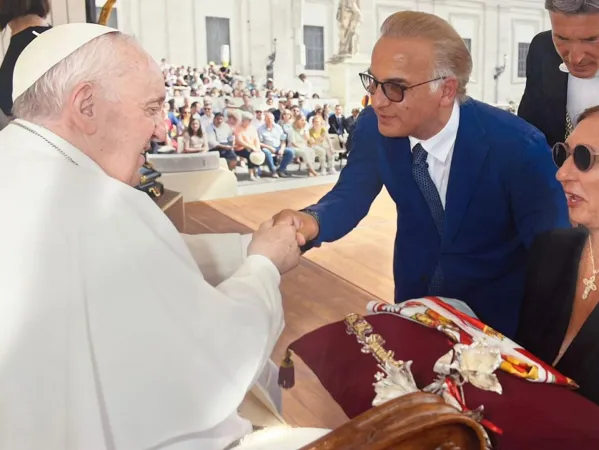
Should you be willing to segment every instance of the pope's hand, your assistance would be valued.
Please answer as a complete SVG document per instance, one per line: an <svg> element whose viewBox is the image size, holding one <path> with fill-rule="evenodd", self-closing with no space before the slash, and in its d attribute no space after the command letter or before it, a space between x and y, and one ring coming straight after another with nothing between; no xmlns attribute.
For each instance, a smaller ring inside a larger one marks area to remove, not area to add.
<svg viewBox="0 0 599 450"><path fill-rule="evenodd" d="M299 246L306 244L303 236L296 231L296 229L290 221L282 221L276 225L272 219L264 222L254 234L251 242L248 247L248 255L261 255L272 261L282 275L297 266L301 254Z"/></svg>
<svg viewBox="0 0 599 450"><path fill-rule="evenodd" d="M280 223L290 223L294 225L299 233L304 237L305 242L298 245L302 246L306 241L310 241L317 237L319 230L319 225L316 219L312 215L302 212L289 209L286 209L273 216L274 224L276 225Z"/></svg>

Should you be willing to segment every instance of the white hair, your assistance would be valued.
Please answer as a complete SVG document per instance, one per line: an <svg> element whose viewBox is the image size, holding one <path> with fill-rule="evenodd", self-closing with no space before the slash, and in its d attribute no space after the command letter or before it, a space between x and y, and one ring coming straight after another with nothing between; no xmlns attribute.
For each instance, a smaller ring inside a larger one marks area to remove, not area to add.
<svg viewBox="0 0 599 450"><path fill-rule="evenodd" d="M467 97L466 89L472 70L472 58L463 40L452 26L445 20L435 15L416 11L401 11L391 15L386 19L381 27L381 37L400 38L424 38L429 40L433 43L435 55L435 61L433 61L432 79L440 79L431 83L430 87L433 92L440 88L443 82L442 77L454 77L458 83L456 97L461 102L465 101Z"/></svg>
<svg viewBox="0 0 599 450"><path fill-rule="evenodd" d="M118 57L120 48L118 46L124 44L133 44L138 45L134 38L119 32L114 32L97 37L84 45L54 66L21 95L15 99L12 111L15 117L35 122L58 117L63 109L65 101L75 86L86 81L100 87L102 96L111 100L118 101L118 83L118 77L131 69L131 65L122 57Z"/></svg>

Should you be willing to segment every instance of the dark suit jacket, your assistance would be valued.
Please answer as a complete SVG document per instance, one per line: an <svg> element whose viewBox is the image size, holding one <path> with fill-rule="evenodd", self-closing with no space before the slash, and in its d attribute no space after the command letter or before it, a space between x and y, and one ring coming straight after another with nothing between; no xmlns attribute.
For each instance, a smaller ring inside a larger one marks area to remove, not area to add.
<svg viewBox="0 0 599 450"><path fill-rule="evenodd" d="M563 61L557 52L553 43L551 31L544 31L535 36L530 45L527 60L527 77L525 91L518 109L518 115L539 129L545 136L550 146L565 141L568 74L559 70L559 67Z"/></svg>
<svg viewBox="0 0 599 450"><path fill-rule="evenodd" d="M337 118L334 114L328 118L329 126L329 133L332 134L342 135L346 132L349 132L349 124L346 117L342 117L341 124L340 127Z"/></svg>
<svg viewBox="0 0 599 450"><path fill-rule="evenodd" d="M370 106L359 116L353 138L353 148L337 183L317 204L310 207L319 217L320 229L315 245L340 239L354 228L368 212L373 201L384 185L397 205L398 213L394 260L395 302L429 295L428 286L437 265L441 267L444 276L441 295L462 300L469 304L482 321L509 336L513 336L517 326L523 292L527 250L538 233L558 227L570 227L565 195L561 186L555 179L556 170L547 143L539 131L515 115L469 98L460 108L460 122L454 150L446 199L444 231L439 235L428 206L412 174L412 155L408 138L388 138L379 134L376 115Z"/></svg>
<svg viewBox="0 0 599 450"><path fill-rule="evenodd" d="M521 315L521 320L515 340L525 348L549 364L553 363L558 354L567 331L573 308L573 303L577 285L579 263L589 233L581 227L564 230L555 230L544 233L536 239L531 249L526 279L526 286ZM599 308L596 307L593 311L568 349L555 368L579 384L579 393L599 404L599 316Z"/></svg>

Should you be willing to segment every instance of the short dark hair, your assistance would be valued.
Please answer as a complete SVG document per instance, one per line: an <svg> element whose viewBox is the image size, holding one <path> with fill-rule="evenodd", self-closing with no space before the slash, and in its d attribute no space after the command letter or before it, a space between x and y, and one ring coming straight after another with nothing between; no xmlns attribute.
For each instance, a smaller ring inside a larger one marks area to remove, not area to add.
<svg viewBox="0 0 599 450"><path fill-rule="evenodd" d="M545 0L545 7L548 11L561 13L570 15L594 13L599 13L599 0Z"/></svg>
<svg viewBox="0 0 599 450"><path fill-rule="evenodd" d="M221 117L225 117L224 116L221 112L218 112L214 114L214 119Z"/></svg>
<svg viewBox="0 0 599 450"><path fill-rule="evenodd" d="M11 20L28 15L34 14L44 19L50 12L50 0L2 0L0 3L0 29L4 29Z"/></svg>
<svg viewBox="0 0 599 450"><path fill-rule="evenodd" d="M585 109L578 117L578 119L577 123L579 123L586 119L599 113L599 105Z"/></svg>

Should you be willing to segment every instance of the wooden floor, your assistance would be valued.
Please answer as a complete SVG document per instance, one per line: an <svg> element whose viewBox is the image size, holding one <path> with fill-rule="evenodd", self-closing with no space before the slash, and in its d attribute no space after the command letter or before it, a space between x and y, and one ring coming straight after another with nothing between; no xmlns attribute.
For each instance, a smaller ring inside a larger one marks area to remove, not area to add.
<svg viewBox="0 0 599 450"><path fill-rule="evenodd" d="M396 229L396 205L384 189L374 202L368 215L353 232L333 244L326 244L307 253L306 258L327 269L381 299L392 301L394 288L392 273L393 246ZM300 209L316 202L331 189L332 185L320 186L212 201L206 203L236 221L252 229L257 229L260 223L270 218L282 209Z"/></svg>
<svg viewBox="0 0 599 450"><path fill-rule="evenodd" d="M350 312L363 312L368 301L374 299L393 300L393 284L391 268L396 214L394 204L386 192L382 192L370 212L357 229L341 240L311 251L303 257L299 267L283 276L281 288L284 302L286 327L273 355L273 359L278 365L288 344L306 333L323 325L343 319ZM331 186L314 187L207 202L191 203L186 205L186 232L191 234L200 233L250 232L281 209L288 208L298 209L317 201ZM346 416L321 386L318 380L306 366L296 358L295 366L296 387L284 392L284 416L289 423L297 426L335 428L347 420Z"/></svg>

